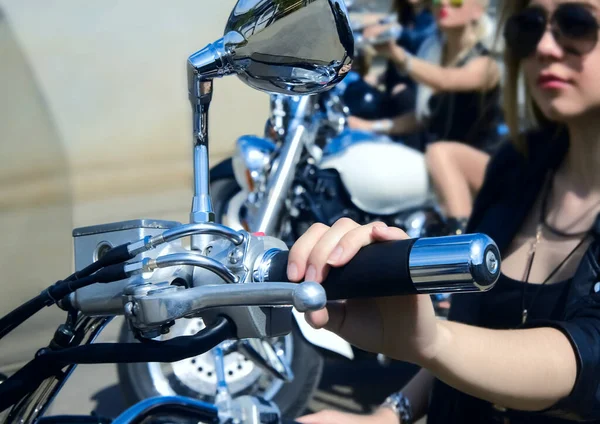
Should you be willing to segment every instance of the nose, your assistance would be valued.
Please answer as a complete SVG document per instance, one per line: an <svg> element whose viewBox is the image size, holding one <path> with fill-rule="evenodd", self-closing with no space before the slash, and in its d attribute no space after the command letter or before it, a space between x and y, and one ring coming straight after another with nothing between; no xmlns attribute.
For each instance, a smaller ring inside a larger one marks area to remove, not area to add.
<svg viewBox="0 0 600 424"><path fill-rule="evenodd" d="M541 59L560 59L563 54L563 49L558 43L556 39L551 30L546 30L544 34L538 44L536 51L536 55Z"/></svg>

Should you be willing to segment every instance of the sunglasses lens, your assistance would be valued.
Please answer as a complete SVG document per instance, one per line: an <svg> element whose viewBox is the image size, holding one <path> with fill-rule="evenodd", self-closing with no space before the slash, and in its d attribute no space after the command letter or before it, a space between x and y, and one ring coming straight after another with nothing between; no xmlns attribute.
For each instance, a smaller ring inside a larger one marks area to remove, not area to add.
<svg viewBox="0 0 600 424"><path fill-rule="evenodd" d="M598 32L599 28L598 23L591 11L582 5L565 3L558 8L554 16L553 20L556 27L553 33L559 43L566 51L580 55L588 53L595 47L598 40Z"/></svg>
<svg viewBox="0 0 600 424"><path fill-rule="evenodd" d="M510 18L506 23L504 34L507 46L518 58L524 58L530 55L534 52L546 29L546 19L545 12L538 8L529 8L524 11Z"/></svg>
<svg viewBox="0 0 600 424"><path fill-rule="evenodd" d="M450 0L448 4L452 7L462 7L464 2L464 0ZM440 0L432 0L432 5L435 6L442 6L442 1Z"/></svg>

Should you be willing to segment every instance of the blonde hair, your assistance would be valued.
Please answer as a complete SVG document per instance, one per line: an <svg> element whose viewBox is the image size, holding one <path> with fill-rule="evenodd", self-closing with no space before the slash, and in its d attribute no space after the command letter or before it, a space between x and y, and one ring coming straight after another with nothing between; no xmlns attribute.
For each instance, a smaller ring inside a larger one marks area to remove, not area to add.
<svg viewBox="0 0 600 424"><path fill-rule="evenodd" d="M493 39L496 32L493 30L494 24L491 18L487 12L489 5L489 0L477 0L477 1L483 10L482 16L474 23L475 27L474 30L476 38L478 42L482 42L487 47L491 47L493 43Z"/></svg>
<svg viewBox="0 0 600 424"><path fill-rule="evenodd" d="M504 49L505 78L503 98L504 114L506 123L509 127L512 140L518 149L523 153L527 153L527 148L525 140L521 132L521 117L519 105L519 88L521 81L522 74L521 69L521 60L512 54L511 49ZM535 125L541 127L547 127L551 125L551 121L546 118L534 101L526 87L525 88L525 113L527 118ZM513 15L521 12L529 4L529 0L512 0L503 2L502 11L500 20L499 29L504 28L508 18ZM502 34L498 30L496 41L500 40Z"/></svg>
<svg viewBox="0 0 600 424"><path fill-rule="evenodd" d="M489 4L489 0L476 0L484 11L476 22L473 22L475 39L473 40L475 44L482 43L487 49L492 50L492 47L496 45L494 37L496 33L494 22L487 12ZM443 46L445 42L444 38L441 32L437 32L424 41L417 53L417 57L431 63L441 64L443 51ZM429 99L433 95L433 91L430 87L423 84L418 84L417 89L415 110L418 121L422 121L429 116L430 112L428 105ZM456 60L458 62L462 59L463 55L468 54L473 47L469 45Z"/></svg>

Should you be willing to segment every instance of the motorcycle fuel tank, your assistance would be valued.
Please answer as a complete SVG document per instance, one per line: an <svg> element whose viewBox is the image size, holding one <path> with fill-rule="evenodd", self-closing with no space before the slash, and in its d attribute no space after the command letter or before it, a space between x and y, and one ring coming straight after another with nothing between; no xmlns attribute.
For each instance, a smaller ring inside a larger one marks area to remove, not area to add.
<svg viewBox="0 0 600 424"><path fill-rule="evenodd" d="M425 204L432 197L424 154L416 150L399 143L379 139L370 141L361 141L349 145L339 152L324 158L319 167L323 169L335 169L340 175L341 179L349 194L353 203L362 210L369 213L379 215L388 215L396 213Z"/></svg>

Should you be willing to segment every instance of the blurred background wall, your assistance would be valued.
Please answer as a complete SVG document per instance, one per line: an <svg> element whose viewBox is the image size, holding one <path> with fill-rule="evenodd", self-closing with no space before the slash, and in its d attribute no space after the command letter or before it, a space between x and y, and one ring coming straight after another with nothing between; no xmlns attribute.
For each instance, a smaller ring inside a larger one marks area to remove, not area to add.
<svg viewBox="0 0 600 424"><path fill-rule="evenodd" d="M72 247L71 232L74 227L143 217L187 221L191 202L191 112L187 97L186 60L188 56L221 36L234 0L107 0L97 1L65 0L0 0L0 291L0 314L4 314L55 281L68 275L72 268ZM212 165L231 152L236 138L245 133L261 134L268 111L268 96L250 89L234 77L216 81L210 123ZM7 363L28 359L64 317L58 309L49 309L0 343L0 370Z"/></svg>

